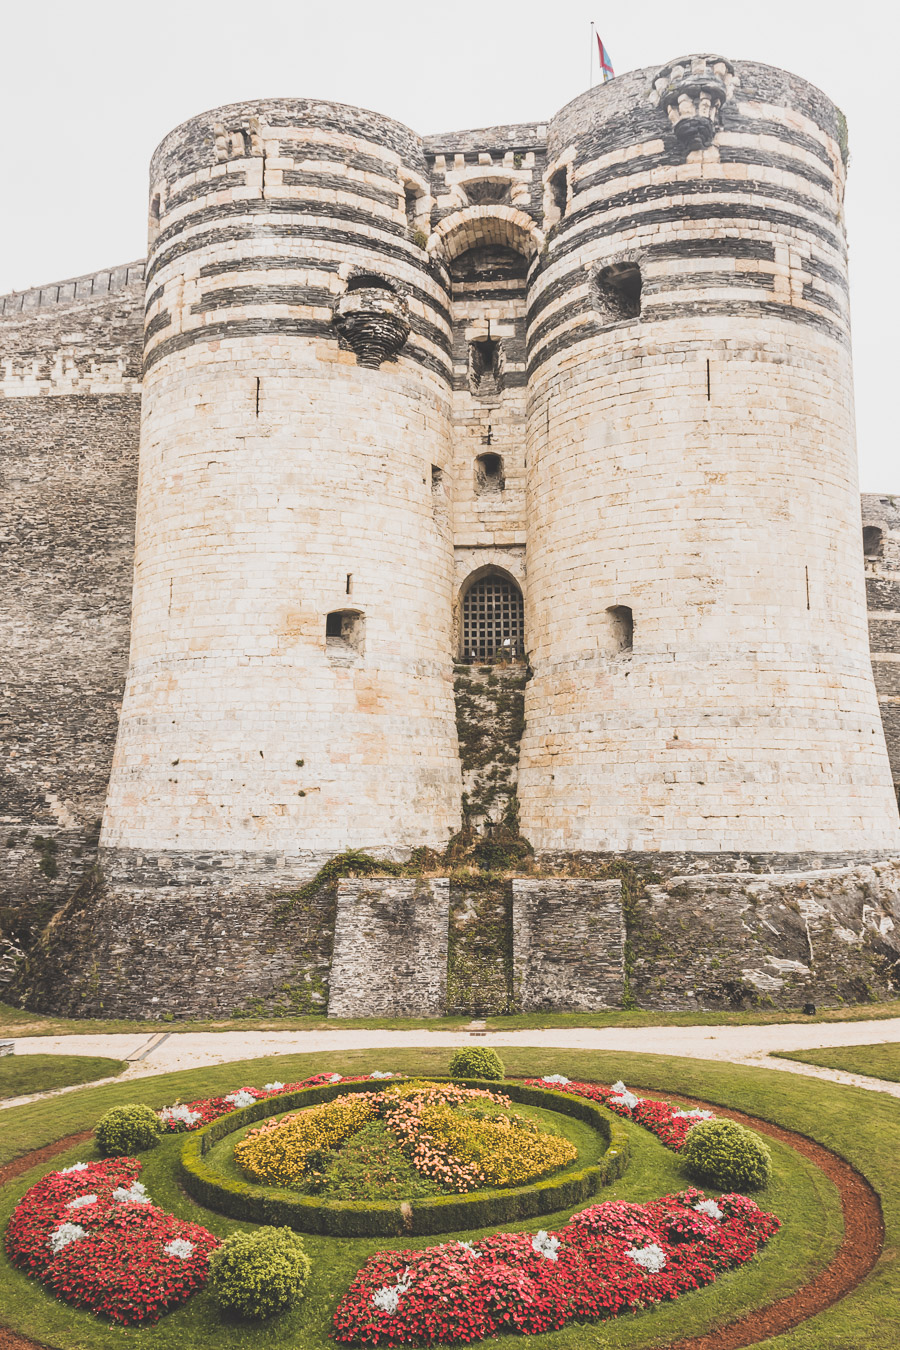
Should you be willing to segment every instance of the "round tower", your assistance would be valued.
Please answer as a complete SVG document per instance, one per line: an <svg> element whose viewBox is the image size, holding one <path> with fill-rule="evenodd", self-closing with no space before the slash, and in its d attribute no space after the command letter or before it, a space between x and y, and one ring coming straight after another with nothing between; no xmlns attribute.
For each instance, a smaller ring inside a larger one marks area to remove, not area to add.
<svg viewBox="0 0 900 1350"><path fill-rule="evenodd" d="M115 849L299 854L443 844L459 823L460 773L456 747L451 665L452 550L447 523L433 505L433 473L450 469L448 450L449 337L446 295L423 250L431 204L421 140L404 126L362 110L313 100L270 100L219 108L185 122L165 139L152 159L143 410L131 660L102 835L107 859Z"/></svg>
<svg viewBox="0 0 900 1350"><path fill-rule="evenodd" d="M528 642L534 675L528 686L519 783L522 830L539 849L796 852L890 849L900 837L868 651L855 456L843 200L847 131L840 112L814 86L770 67L701 55L625 75L574 100L549 125L546 204L549 245L529 294Z"/></svg>

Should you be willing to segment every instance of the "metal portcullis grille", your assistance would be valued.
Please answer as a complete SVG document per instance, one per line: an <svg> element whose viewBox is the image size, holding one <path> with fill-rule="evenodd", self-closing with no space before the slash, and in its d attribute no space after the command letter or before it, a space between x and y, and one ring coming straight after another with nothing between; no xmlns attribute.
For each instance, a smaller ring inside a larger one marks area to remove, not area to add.
<svg viewBox="0 0 900 1350"><path fill-rule="evenodd" d="M516 658L524 653L524 614L523 597L515 583L497 576L488 575L474 583L463 598L462 625L462 657L477 660L490 660L499 651Z"/></svg>

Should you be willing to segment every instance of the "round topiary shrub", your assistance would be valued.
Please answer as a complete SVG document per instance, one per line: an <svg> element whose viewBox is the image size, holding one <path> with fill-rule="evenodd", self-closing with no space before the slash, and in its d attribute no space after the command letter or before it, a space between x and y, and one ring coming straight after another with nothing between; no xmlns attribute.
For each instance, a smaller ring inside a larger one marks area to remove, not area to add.
<svg viewBox="0 0 900 1350"><path fill-rule="evenodd" d="M735 1190L758 1189L767 1185L771 1167L771 1154L763 1140L754 1132L726 1118L701 1121L690 1129L680 1153L692 1178L717 1187L724 1191Z"/></svg>
<svg viewBox="0 0 900 1350"><path fill-rule="evenodd" d="M155 1147L162 1132L162 1125L156 1113L148 1105L136 1103L112 1108L103 1115L95 1126L94 1135L101 1154L108 1157L135 1153Z"/></svg>
<svg viewBox="0 0 900 1350"><path fill-rule="evenodd" d="M214 1300L223 1311L245 1319L261 1320L287 1311L298 1304L303 1297L311 1269L301 1236L289 1228L264 1227L252 1232L238 1232L231 1235L210 1256L209 1288Z"/></svg>
<svg viewBox="0 0 900 1350"><path fill-rule="evenodd" d="M450 1075L454 1077L462 1077L492 1080L502 1080L505 1075L505 1069L502 1061L496 1051L488 1047L470 1046L460 1048L455 1051L450 1062Z"/></svg>

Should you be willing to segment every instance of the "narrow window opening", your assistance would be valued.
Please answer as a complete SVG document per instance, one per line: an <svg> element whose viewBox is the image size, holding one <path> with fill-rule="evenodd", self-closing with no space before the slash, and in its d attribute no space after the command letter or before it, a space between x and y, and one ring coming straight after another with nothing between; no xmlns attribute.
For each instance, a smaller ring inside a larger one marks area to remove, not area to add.
<svg viewBox="0 0 900 1350"><path fill-rule="evenodd" d="M505 486L503 462L502 456L496 453L490 452L477 457L475 463L475 482L476 492L480 494L503 491Z"/></svg>
<svg viewBox="0 0 900 1350"><path fill-rule="evenodd" d="M614 643L614 648L617 653L633 651L633 636L634 630L633 613L630 607L624 606L611 606L606 611L610 618Z"/></svg>
<svg viewBox="0 0 900 1350"><path fill-rule="evenodd" d="M255 384L255 413L256 417L259 417L260 409L260 400L261 378L257 376Z"/></svg>
<svg viewBox="0 0 900 1350"><path fill-rule="evenodd" d="M553 173L549 180L549 184L552 202L562 215L566 212L568 200L568 166L562 166Z"/></svg>
<svg viewBox="0 0 900 1350"><path fill-rule="evenodd" d="M639 266L632 263L615 263L600 269L594 276L594 296L596 308L606 318L611 321L630 319L639 317L641 310L642 278Z"/></svg>
<svg viewBox="0 0 900 1350"><path fill-rule="evenodd" d="M808 612L811 608L810 593L809 569L806 565L805 570L806 605Z"/></svg>
<svg viewBox="0 0 900 1350"><path fill-rule="evenodd" d="M875 526L864 526L863 531L863 550L866 557L873 558L883 556L884 532L882 528Z"/></svg>
<svg viewBox="0 0 900 1350"><path fill-rule="evenodd" d="M368 273L359 273L349 279L347 285L347 292L350 293L364 289L381 289L395 294L395 287L384 278L376 274Z"/></svg>
<svg viewBox="0 0 900 1350"><path fill-rule="evenodd" d="M524 608L522 594L517 585L509 578L500 574L491 573L474 582L463 597L461 631L461 652L463 659L472 662L521 659L524 655Z"/></svg>
<svg viewBox="0 0 900 1350"><path fill-rule="evenodd" d="M500 393L503 388L503 371L504 361L501 341L489 335L469 342L469 381L471 392L483 397Z"/></svg>
<svg viewBox="0 0 900 1350"><path fill-rule="evenodd" d="M326 649L333 654L362 654L364 647L364 617L359 611L351 610L332 611L326 615Z"/></svg>
<svg viewBox="0 0 900 1350"><path fill-rule="evenodd" d="M416 220L418 196L415 190L408 186L405 191L405 210L408 228L413 231L416 227Z"/></svg>
<svg viewBox="0 0 900 1350"><path fill-rule="evenodd" d="M435 465L431 465L431 486L433 493L442 490L443 482L443 469Z"/></svg>
<svg viewBox="0 0 900 1350"><path fill-rule="evenodd" d="M710 360L707 358L706 365L706 389L708 402L711 399L711 369Z"/></svg>
<svg viewBox="0 0 900 1350"><path fill-rule="evenodd" d="M347 573L346 576L346 584L345 591L347 595L351 595L352 579L352 574Z"/></svg>

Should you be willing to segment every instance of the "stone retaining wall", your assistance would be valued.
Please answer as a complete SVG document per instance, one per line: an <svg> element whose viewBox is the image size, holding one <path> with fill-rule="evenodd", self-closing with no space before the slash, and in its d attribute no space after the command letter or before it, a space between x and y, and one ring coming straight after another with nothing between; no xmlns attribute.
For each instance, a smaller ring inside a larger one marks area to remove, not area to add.
<svg viewBox="0 0 900 1350"><path fill-rule="evenodd" d="M513 961L517 1004L523 1012L542 1011L594 1011L609 1007L621 1007L623 997L625 927L622 908L622 883L618 881L514 879L513 884Z"/></svg>

